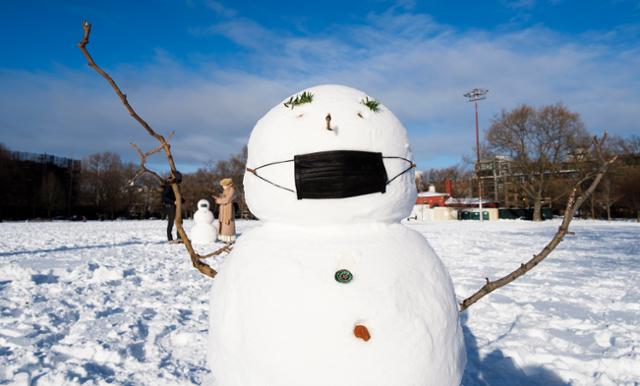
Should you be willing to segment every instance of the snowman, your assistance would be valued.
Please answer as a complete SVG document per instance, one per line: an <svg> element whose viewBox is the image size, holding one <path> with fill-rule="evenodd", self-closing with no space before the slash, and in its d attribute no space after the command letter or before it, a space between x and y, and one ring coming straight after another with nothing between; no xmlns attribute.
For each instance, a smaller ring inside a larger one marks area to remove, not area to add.
<svg viewBox="0 0 640 386"><path fill-rule="evenodd" d="M257 123L250 136L244 186L248 206L261 221L260 225L245 232L224 262L211 290L208 358L217 386L396 386L459 385L465 362L464 346L454 291L448 272L423 236L399 223L410 213L416 196L412 156L405 128L391 111L365 93L345 86L321 85L295 94L273 108Z"/></svg>
<svg viewBox="0 0 640 386"><path fill-rule="evenodd" d="M210 209L209 202L204 199L200 199L197 204L198 209L194 215L194 225L191 231L191 240L194 244L205 245L214 243L217 236L217 231L213 224L214 220L214 216Z"/></svg>

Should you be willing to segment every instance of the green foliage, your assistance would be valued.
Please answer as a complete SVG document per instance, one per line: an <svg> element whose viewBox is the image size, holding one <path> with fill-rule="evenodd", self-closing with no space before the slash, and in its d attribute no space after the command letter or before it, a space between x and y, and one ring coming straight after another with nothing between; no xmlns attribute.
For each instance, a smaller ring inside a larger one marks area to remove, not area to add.
<svg viewBox="0 0 640 386"><path fill-rule="evenodd" d="M285 107L293 109L296 106L301 105L307 103L311 103L313 99L313 94L309 92L306 91L301 94L295 96L295 99L293 96L289 98L290 99L286 102L284 104Z"/></svg>
<svg viewBox="0 0 640 386"><path fill-rule="evenodd" d="M362 100L361 103L368 107L371 111L375 112L379 111L379 108L380 102L377 101L372 99L371 100L367 97L364 97L366 98Z"/></svg>

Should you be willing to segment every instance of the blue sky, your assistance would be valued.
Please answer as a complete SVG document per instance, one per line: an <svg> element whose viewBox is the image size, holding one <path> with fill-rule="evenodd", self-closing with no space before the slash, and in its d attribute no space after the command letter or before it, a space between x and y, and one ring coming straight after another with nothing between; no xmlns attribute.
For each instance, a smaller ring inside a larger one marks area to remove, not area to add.
<svg viewBox="0 0 640 386"><path fill-rule="evenodd" d="M522 103L540 105L561 102L580 114L593 134L607 130L623 137L640 132L640 0L573 1L569 0L423 1L222 2L207 0L159 1L8 1L0 5L0 141L12 149L80 158L97 151L115 151L128 160L137 160L129 142L149 147L154 145L129 117L105 82L89 69L76 44L82 36L81 21L87 18L94 26L89 48L97 62L112 74L144 118L160 131L176 130L173 144L179 168L191 169L240 151L254 124L269 108L301 88L324 83L341 83L364 90L387 105L406 124L420 169L458 164L473 145L473 110L461 95L471 87L489 88L489 98L480 105L481 128L487 128L493 115Z"/></svg>

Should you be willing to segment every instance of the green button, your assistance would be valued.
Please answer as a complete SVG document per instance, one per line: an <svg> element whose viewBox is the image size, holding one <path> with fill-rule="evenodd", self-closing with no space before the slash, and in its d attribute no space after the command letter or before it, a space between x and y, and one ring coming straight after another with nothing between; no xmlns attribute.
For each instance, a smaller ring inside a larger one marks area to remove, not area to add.
<svg viewBox="0 0 640 386"><path fill-rule="evenodd" d="M345 269L340 269L342 270L338 270L335 274L335 280L341 283L349 283L353 278L353 276L351 272Z"/></svg>

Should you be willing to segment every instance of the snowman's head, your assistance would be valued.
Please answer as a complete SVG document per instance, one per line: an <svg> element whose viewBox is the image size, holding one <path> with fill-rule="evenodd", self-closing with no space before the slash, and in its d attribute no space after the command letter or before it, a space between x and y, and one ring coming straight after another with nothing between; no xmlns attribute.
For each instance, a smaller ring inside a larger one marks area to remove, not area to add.
<svg viewBox="0 0 640 386"><path fill-rule="evenodd" d="M202 199L198 201L197 206L198 210L204 211L208 211L210 207L208 200L204 199Z"/></svg>
<svg viewBox="0 0 640 386"><path fill-rule="evenodd" d="M270 221L323 224L365 222L396 222L408 215L415 201L416 189L414 179L413 159L405 128L390 110L362 91L339 85L321 85L298 92L273 108L258 121L251 134L248 145L247 171L244 177L245 198L250 209L259 219Z"/></svg>

